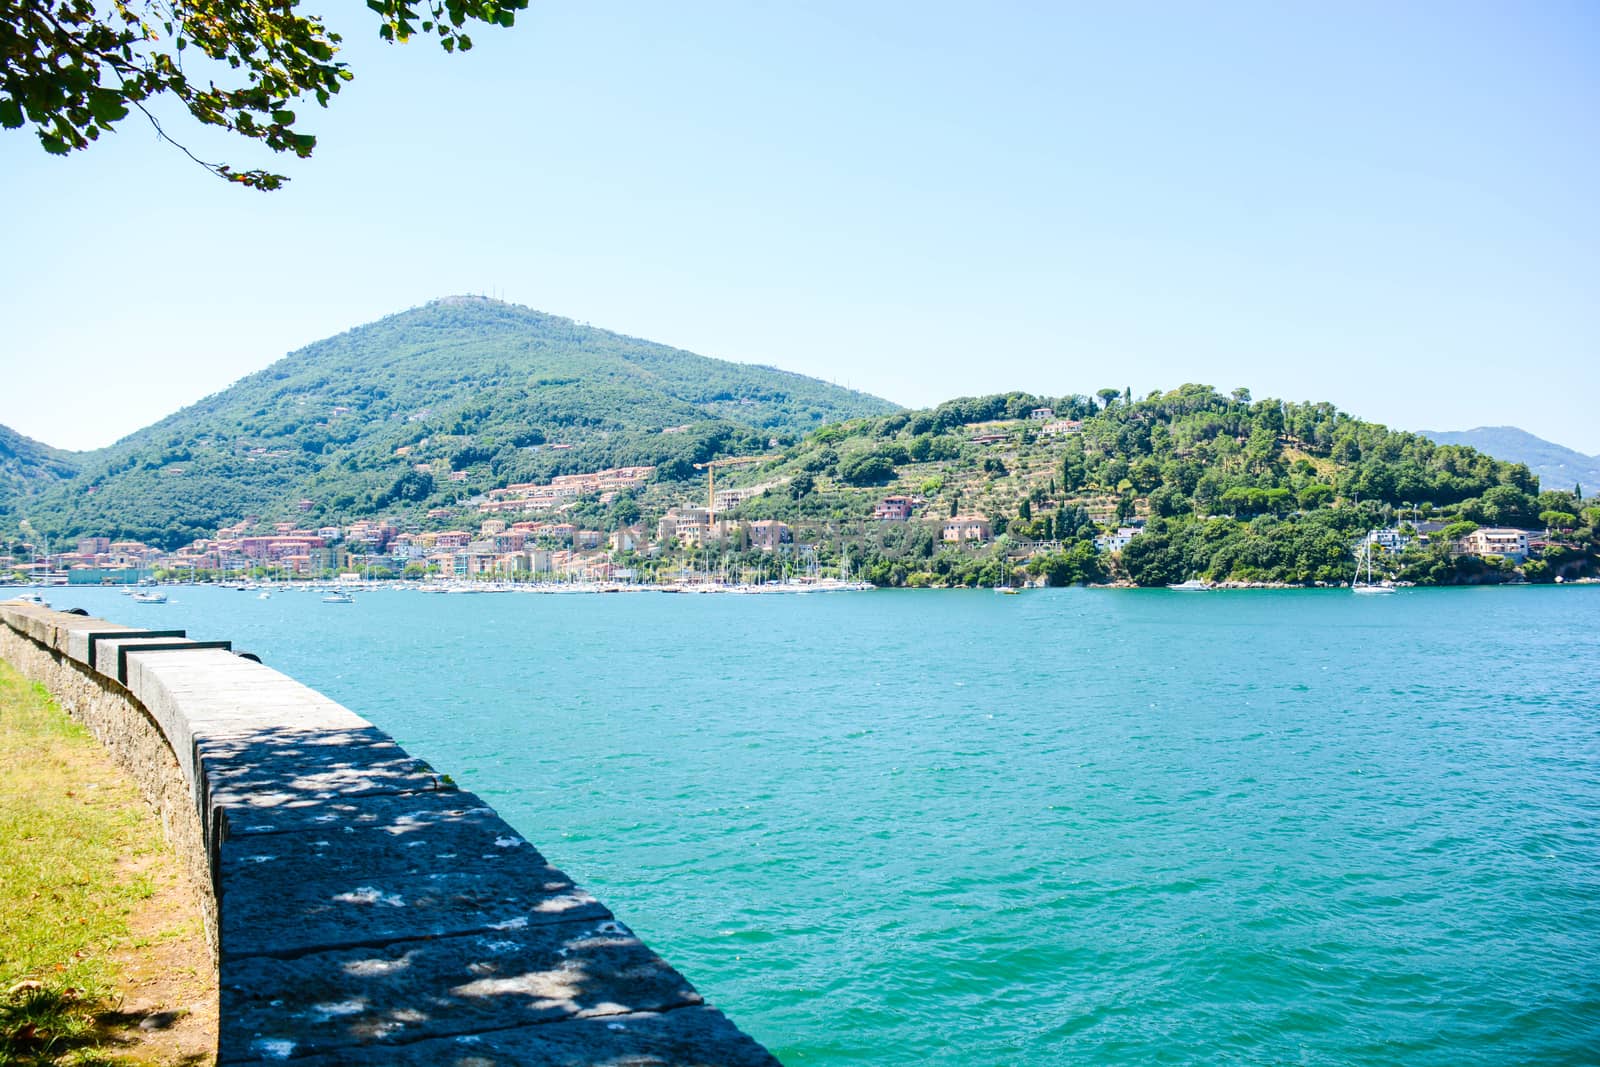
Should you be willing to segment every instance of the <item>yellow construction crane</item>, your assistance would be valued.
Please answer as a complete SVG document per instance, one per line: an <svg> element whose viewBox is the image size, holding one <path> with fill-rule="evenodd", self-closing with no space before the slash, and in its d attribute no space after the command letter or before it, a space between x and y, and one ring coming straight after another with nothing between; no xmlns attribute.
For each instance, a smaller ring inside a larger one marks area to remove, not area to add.
<svg viewBox="0 0 1600 1067"><path fill-rule="evenodd" d="M715 493L714 484L716 467L745 465L764 461L775 457L769 455L759 456L731 457L709 461L705 463L697 463L693 465L695 469L708 471L708 523L715 520Z"/></svg>

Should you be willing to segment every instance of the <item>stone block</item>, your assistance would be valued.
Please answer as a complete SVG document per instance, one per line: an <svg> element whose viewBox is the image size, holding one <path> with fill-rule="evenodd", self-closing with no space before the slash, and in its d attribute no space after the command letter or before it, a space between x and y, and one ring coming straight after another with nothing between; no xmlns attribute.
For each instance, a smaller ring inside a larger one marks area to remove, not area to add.
<svg viewBox="0 0 1600 1067"><path fill-rule="evenodd" d="M334 948L496 931L515 931L574 920L607 918L610 911L558 869L537 863L531 850L526 858L492 868L456 868L424 873L357 872L322 878L314 870L279 867L265 861L258 875L226 878L220 884L219 924L224 961L254 956L299 954Z"/></svg>
<svg viewBox="0 0 1600 1067"><path fill-rule="evenodd" d="M330 1053L356 1046L398 1046L422 1040L574 1018L663 1011L702 1002L690 984L622 925L610 919L505 929L473 936L402 942L280 959L262 957L222 963L219 1010L225 1023L219 1060L254 1059L286 1050L290 1056Z"/></svg>
<svg viewBox="0 0 1600 1067"><path fill-rule="evenodd" d="M252 748L265 759L271 751L289 750L314 741L313 733L326 731L333 746L352 735L376 732L369 722L335 702L274 672L225 652L210 650L181 653L129 654L128 685L169 740L187 779L199 794L204 775L197 761L203 741L225 738L241 739L241 745L224 746L230 754L241 747Z"/></svg>
<svg viewBox="0 0 1600 1067"><path fill-rule="evenodd" d="M542 870L547 864L543 856L505 821L467 793L412 794L384 822L359 827L336 822L282 833L249 835L222 842L218 871L226 886L236 877L258 880L289 870L298 879L337 882L364 875L377 879L454 870L482 871L488 877L508 868ZM449 803L464 798L476 803L463 807Z"/></svg>
<svg viewBox="0 0 1600 1067"><path fill-rule="evenodd" d="M231 822L250 822L254 809L274 809L294 802L366 795L423 792L451 788L432 767L410 755L383 732L369 724L341 729L278 727L220 736L201 735L192 744L202 766L208 805L223 808Z"/></svg>
<svg viewBox="0 0 1600 1067"><path fill-rule="evenodd" d="M91 639L105 635L130 632L133 628L97 619L84 618L76 620L75 624L63 628L58 635L62 640L60 650L73 660L92 667L90 651Z"/></svg>
<svg viewBox="0 0 1600 1067"><path fill-rule="evenodd" d="M322 798L306 797L268 808L234 809L227 813L226 837L231 839L264 834L277 834L302 830L324 830L330 827L356 829L386 827L417 818L420 810L435 811L448 814L484 812L493 814L493 809L473 793L442 789L434 792L397 794L368 794Z"/></svg>
<svg viewBox="0 0 1600 1067"><path fill-rule="evenodd" d="M178 696L203 696L216 692L221 685L232 691L256 697L268 696L285 699L328 700L323 694L271 668L229 653L225 655L157 658L152 657L148 668L166 691ZM130 669L130 690L135 679L135 673Z"/></svg>
<svg viewBox="0 0 1600 1067"><path fill-rule="evenodd" d="M30 605L18 603L6 604L3 610L6 623L13 629L47 648L54 646L54 619L58 617L55 612Z"/></svg>
<svg viewBox="0 0 1600 1067"><path fill-rule="evenodd" d="M368 1067L591 1067L780 1067L778 1061L713 1007L689 1006L659 1013L634 1013L584 1018L426 1040L399 1046L376 1045L350 1046L336 1052L293 1060L297 1067ZM260 1064L278 1063L298 1050L292 1039L262 1039L254 1051Z"/></svg>
<svg viewBox="0 0 1600 1067"><path fill-rule="evenodd" d="M112 637L103 637L96 642L93 654L93 661L90 665L97 673L121 682L118 673L119 651L125 647L131 651L141 646L184 644L195 643L187 638L143 638L131 636L126 638Z"/></svg>

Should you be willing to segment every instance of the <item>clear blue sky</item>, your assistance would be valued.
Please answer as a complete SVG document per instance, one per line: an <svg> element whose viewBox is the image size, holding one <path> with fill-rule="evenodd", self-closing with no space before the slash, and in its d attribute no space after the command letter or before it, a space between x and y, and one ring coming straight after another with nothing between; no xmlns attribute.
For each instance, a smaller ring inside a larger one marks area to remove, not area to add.
<svg viewBox="0 0 1600 1067"><path fill-rule="evenodd" d="M1050 394L1130 385L1138 393L1194 381L1292 399L1329 399L1355 414L1412 430L1511 424L1593 454L1600 441L1600 6L1588 2L1076 5L537 3L511 31L480 30L472 53L448 58L429 42L383 47L359 5L307 2L337 11L357 77L325 113L308 104L321 145L282 193L260 194L214 180L130 120L114 138L67 160L45 157L29 133L0 131L0 422L64 448L103 445L309 342L446 293L479 292L722 358L767 363L849 384L912 406L1015 387ZM241 163L259 159L171 120L199 151Z"/></svg>

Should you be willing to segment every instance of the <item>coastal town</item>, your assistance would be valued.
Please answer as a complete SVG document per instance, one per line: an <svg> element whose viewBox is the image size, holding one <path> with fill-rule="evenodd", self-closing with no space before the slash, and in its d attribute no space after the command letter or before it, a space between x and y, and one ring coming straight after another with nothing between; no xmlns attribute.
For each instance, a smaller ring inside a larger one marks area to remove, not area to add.
<svg viewBox="0 0 1600 1067"><path fill-rule="evenodd" d="M471 501L475 528L422 529L400 517L310 528L251 516L174 551L102 536L81 537L69 550L26 543L22 554L0 555L0 579L32 585L132 585L157 581L314 580L404 580L425 583L699 587L789 586L871 588L849 574L848 547L825 555L819 544L798 540L793 526L776 518L725 517L731 511L783 485L774 481L712 490L704 504L672 503L654 523L622 523L609 531L564 521L560 513L585 496L604 504L647 485L653 466L626 466L494 489ZM1059 541L997 533L989 515L971 512L937 515L926 497L898 493L880 496L859 528L919 524L944 547L992 555L1018 584L1029 584L1028 563L1063 548ZM1352 550L1382 559L1397 559L1408 550L1447 539L1450 553L1512 566L1541 558L1550 548L1570 547L1553 530L1504 527L1453 529L1449 523L1417 519L1371 530ZM1089 510L1093 546L1105 559L1108 584L1118 584L1118 559L1145 531L1147 519L1107 502ZM1048 409L1031 413L1047 433L1075 433L1081 423L1053 419ZM461 516L457 510L437 509L425 517L436 525Z"/></svg>

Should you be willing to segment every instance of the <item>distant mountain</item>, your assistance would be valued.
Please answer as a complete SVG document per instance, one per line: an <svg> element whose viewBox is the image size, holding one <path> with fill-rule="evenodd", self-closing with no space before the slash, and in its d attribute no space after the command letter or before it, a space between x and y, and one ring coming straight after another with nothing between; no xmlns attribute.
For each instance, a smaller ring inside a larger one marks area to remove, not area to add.
<svg viewBox="0 0 1600 1067"><path fill-rule="evenodd" d="M20 498L30 496L60 482L74 477L78 472L81 455L53 448L0 424L0 519L5 518Z"/></svg>
<svg viewBox="0 0 1600 1067"><path fill-rule="evenodd" d="M478 296L438 300L315 343L109 447L80 457L81 472L70 487L47 491L37 507L55 536L101 533L175 546L249 515L307 522L335 522L383 511L418 511L501 485L627 462L662 464L681 474L714 454L765 449L769 438L792 440L825 423L898 410L891 402L779 369L717 360Z"/></svg>
<svg viewBox="0 0 1600 1067"><path fill-rule="evenodd" d="M1600 490L1600 456L1590 456L1543 439L1516 427L1478 427L1465 431L1421 431L1423 435L1437 443L1466 445L1502 460L1525 464L1539 478L1543 489L1570 490L1579 483L1588 495Z"/></svg>

